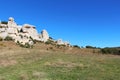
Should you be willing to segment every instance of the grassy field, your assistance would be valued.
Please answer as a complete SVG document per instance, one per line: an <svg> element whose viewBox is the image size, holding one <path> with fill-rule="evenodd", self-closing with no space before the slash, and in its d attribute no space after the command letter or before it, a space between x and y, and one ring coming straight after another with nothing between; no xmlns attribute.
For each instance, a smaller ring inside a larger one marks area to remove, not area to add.
<svg viewBox="0 0 120 80"><path fill-rule="evenodd" d="M15 51L9 50L10 54L9 53L5 53L0 55L0 79L3 80L120 80L120 58L119 56L107 55L89 54L90 55L78 54L70 54L59 52L47 51L31 49L32 50L26 49L21 49L23 50L19 50Z"/></svg>
<svg viewBox="0 0 120 80"><path fill-rule="evenodd" d="M17 49L12 49L9 47L5 49L4 48L0 49L0 80L120 80L120 56L112 55L91 54L87 54L87 53L82 54L81 52L73 53L67 53L63 51L64 52L49 50L37 49L30 49L20 48L16 50Z"/></svg>

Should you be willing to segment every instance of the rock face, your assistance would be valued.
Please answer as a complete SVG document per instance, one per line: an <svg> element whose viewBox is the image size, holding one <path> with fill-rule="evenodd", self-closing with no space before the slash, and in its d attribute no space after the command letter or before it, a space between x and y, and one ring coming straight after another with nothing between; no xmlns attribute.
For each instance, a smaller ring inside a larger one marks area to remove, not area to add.
<svg viewBox="0 0 120 80"><path fill-rule="evenodd" d="M37 30L36 30L35 26L29 24L25 24L22 26L17 25L15 21L14 22L14 18L10 17L8 20L7 24L0 23L0 37L4 39L8 36L12 37L13 38L15 42L20 42L22 44L28 43L33 44L32 40L35 40L42 41L46 42L49 38L48 32L45 30L43 30L41 34L38 34Z"/></svg>
<svg viewBox="0 0 120 80"><path fill-rule="evenodd" d="M70 46L69 42L65 41L64 43L62 39L58 39L57 42L58 45L61 45Z"/></svg>

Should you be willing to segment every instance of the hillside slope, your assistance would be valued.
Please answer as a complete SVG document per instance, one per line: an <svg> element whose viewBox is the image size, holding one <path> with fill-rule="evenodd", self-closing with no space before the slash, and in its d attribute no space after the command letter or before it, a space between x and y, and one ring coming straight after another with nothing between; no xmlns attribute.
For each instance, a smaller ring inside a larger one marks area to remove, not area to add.
<svg viewBox="0 0 120 80"><path fill-rule="evenodd" d="M120 62L120 56L112 55L104 55L97 53L97 49L96 51L95 49L93 54L93 49L80 49L76 48L60 47L59 48L55 46L42 43L36 43L32 49L30 48L24 48L20 47L13 42L9 42L3 41L4 42L0 42L0 80L119 80L120 78L120 65L119 60Z"/></svg>

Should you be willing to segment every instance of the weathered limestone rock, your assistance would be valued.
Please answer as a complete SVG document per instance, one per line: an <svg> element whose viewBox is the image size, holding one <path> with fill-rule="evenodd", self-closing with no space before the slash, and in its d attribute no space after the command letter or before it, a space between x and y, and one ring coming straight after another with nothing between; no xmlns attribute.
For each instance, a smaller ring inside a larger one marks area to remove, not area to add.
<svg viewBox="0 0 120 80"><path fill-rule="evenodd" d="M20 41L19 42L19 43L24 44L29 42L30 38L29 38L27 33L18 33L20 34L16 36L15 41L16 42Z"/></svg>
<svg viewBox="0 0 120 80"><path fill-rule="evenodd" d="M65 43L61 40L63 39L58 39L57 42L58 45L63 45Z"/></svg>
<svg viewBox="0 0 120 80"><path fill-rule="evenodd" d="M7 37L8 33L4 32L0 32L0 37L4 39Z"/></svg>
<svg viewBox="0 0 120 80"><path fill-rule="evenodd" d="M66 41L65 40L64 45L70 47L70 43Z"/></svg>
<svg viewBox="0 0 120 80"><path fill-rule="evenodd" d="M7 25L8 27L6 32L8 33L8 36L13 37L11 38L16 39L16 37L18 33L18 28L16 22L15 23L14 18L10 17Z"/></svg>
<svg viewBox="0 0 120 80"><path fill-rule="evenodd" d="M28 33L30 38L30 35L33 39L38 40L39 40L39 36L37 31L33 25L25 24L24 24L22 28L23 33Z"/></svg>
<svg viewBox="0 0 120 80"><path fill-rule="evenodd" d="M69 42L66 41L64 42L63 43L62 39L58 39L57 42L58 45L64 45L69 47L70 46Z"/></svg>
<svg viewBox="0 0 120 80"><path fill-rule="evenodd" d="M0 33L7 31L6 30L6 28L0 28Z"/></svg>
<svg viewBox="0 0 120 80"><path fill-rule="evenodd" d="M46 30L42 30L41 35L42 38L45 43L49 38L49 35L47 31Z"/></svg>
<svg viewBox="0 0 120 80"><path fill-rule="evenodd" d="M33 40L44 41L45 42L49 40L47 39L51 39L49 36L48 32L46 30L42 30L41 34L38 34L37 30L36 30L35 26L29 24L25 24L21 26L22 25L17 25L15 21L14 22L14 18L10 17L7 23L1 23L0 21L0 37L4 39L8 36L13 38L16 43L18 42L22 44L26 44L27 43L31 45L35 44L33 42ZM63 42L62 39L59 39L57 42L57 44L62 45L69 45L69 43L67 42Z"/></svg>
<svg viewBox="0 0 120 80"><path fill-rule="evenodd" d="M0 28L7 28L7 25L5 24L1 24L0 22Z"/></svg>
<svg viewBox="0 0 120 80"><path fill-rule="evenodd" d="M4 39L7 37L8 33L6 32L7 28L7 25L6 24L2 24L0 21L0 37Z"/></svg>
<svg viewBox="0 0 120 80"><path fill-rule="evenodd" d="M8 28L12 28L17 27L17 25L14 21L14 18L10 17L8 23Z"/></svg>
<svg viewBox="0 0 120 80"><path fill-rule="evenodd" d="M18 29L16 28L8 28L7 30L8 34L17 34L18 33Z"/></svg>

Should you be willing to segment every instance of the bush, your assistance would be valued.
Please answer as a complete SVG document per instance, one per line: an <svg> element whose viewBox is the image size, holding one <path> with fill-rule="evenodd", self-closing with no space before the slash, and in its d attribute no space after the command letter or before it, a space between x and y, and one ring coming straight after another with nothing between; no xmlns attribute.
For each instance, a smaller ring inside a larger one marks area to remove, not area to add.
<svg viewBox="0 0 120 80"><path fill-rule="evenodd" d="M101 48L101 53L104 54L109 54L120 55L120 50L116 48L103 48L102 50Z"/></svg>
<svg viewBox="0 0 120 80"><path fill-rule="evenodd" d="M0 37L0 41L4 40L2 39L4 38Z"/></svg>
<svg viewBox="0 0 120 80"><path fill-rule="evenodd" d="M53 40L53 38L51 37L48 38L51 40Z"/></svg>
<svg viewBox="0 0 120 80"><path fill-rule="evenodd" d="M6 21L1 21L1 24L8 24L8 22Z"/></svg>
<svg viewBox="0 0 120 80"><path fill-rule="evenodd" d="M44 43L47 44L52 44L53 46L54 42L55 41L53 41L49 39L49 40Z"/></svg>
<svg viewBox="0 0 120 80"><path fill-rule="evenodd" d="M96 49L96 47L91 46L87 45L89 46L86 46L86 48Z"/></svg>
<svg viewBox="0 0 120 80"><path fill-rule="evenodd" d="M8 41L13 41L13 38L9 36L8 36L3 40Z"/></svg>
<svg viewBox="0 0 120 80"><path fill-rule="evenodd" d="M26 43L23 45L24 44L20 44L21 47L26 48L33 48L33 45L28 44L30 43Z"/></svg>
<svg viewBox="0 0 120 80"><path fill-rule="evenodd" d="M36 43L37 42L41 42L37 40L34 40L30 35L29 39L30 37L30 41L31 39L35 45Z"/></svg>
<svg viewBox="0 0 120 80"><path fill-rule="evenodd" d="M25 43L24 47L26 48L30 48L31 47L30 44L26 43Z"/></svg>
<svg viewBox="0 0 120 80"><path fill-rule="evenodd" d="M54 46L58 48L65 47L67 46L63 44L62 44L57 44Z"/></svg>
<svg viewBox="0 0 120 80"><path fill-rule="evenodd" d="M73 45L73 47L78 48L79 48L81 47L77 45Z"/></svg>
<svg viewBox="0 0 120 80"><path fill-rule="evenodd" d="M27 48L33 48L33 45L31 45L28 43L23 44L18 41L17 42L16 44L20 46L20 47Z"/></svg>

